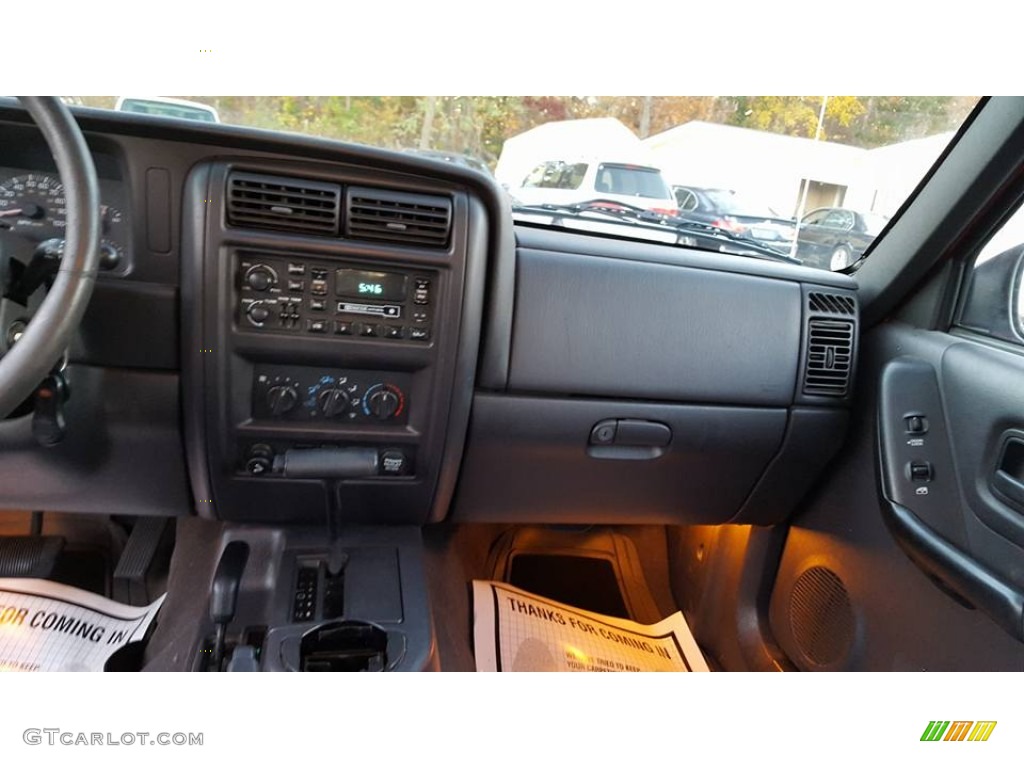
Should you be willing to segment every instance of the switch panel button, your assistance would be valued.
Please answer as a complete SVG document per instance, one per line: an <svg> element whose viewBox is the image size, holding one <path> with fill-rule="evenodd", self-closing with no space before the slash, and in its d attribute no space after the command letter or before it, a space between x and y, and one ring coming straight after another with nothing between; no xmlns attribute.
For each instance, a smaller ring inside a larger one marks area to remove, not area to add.
<svg viewBox="0 0 1024 768"><path fill-rule="evenodd" d="M912 480L916 482L927 482L933 479L933 470L930 462L918 461L913 461L909 466L909 473Z"/></svg>
<svg viewBox="0 0 1024 768"><path fill-rule="evenodd" d="M912 415L905 418L906 428L907 433L916 435L925 434L928 430L928 426L926 418L921 415Z"/></svg>

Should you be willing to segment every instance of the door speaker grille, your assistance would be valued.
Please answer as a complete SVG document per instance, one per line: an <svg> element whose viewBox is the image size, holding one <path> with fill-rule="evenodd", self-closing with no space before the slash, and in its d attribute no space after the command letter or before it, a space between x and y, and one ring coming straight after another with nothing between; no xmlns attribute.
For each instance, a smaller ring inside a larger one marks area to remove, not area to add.
<svg viewBox="0 0 1024 768"><path fill-rule="evenodd" d="M789 617L792 634L798 648L808 661L817 666L831 666L847 657L853 644L855 623L854 616L848 593L840 577L832 570L819 566L814 566L805 571L796 581L791 592Z"/></svg>

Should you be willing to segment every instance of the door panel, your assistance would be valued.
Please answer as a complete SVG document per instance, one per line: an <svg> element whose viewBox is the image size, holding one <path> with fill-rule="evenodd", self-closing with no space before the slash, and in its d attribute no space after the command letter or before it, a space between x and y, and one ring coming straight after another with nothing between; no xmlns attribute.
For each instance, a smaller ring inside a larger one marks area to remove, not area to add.
<svg viewBox="0 0 1024 768"><path fill-rule="evenodd" d="M1013 448L1006 459L1007 437L1024 430L1024 354L992 347L977 340L890 323L863 337L860 396L853 414L854 433L831 475L789 533L769 609L771 627L781 648L802 669L899 670L1024 670L1021 617L1024 601L1024 518L991 483L1000 462L1011 476L1020 469ZM928 463L929 476L912 477L911 465Z"/></svg>

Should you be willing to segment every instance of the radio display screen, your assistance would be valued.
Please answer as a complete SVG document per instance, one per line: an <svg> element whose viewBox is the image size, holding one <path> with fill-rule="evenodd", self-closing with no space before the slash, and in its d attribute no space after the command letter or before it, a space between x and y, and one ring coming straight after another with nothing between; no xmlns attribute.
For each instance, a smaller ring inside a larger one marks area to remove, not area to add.
<svg viewBox="0 0 1024 768"><path fill-rule="evenodd" d="M407 288L407 276L396 273L378 272L348 269L340 269L336 271L335 282L335 290L339 296L392 301L405 301Z"/></svg>

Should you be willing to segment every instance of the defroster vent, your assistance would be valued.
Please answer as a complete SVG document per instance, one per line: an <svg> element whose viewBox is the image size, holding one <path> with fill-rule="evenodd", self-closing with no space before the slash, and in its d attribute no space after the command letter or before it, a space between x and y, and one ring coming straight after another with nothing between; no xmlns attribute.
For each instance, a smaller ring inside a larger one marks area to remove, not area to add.
<svg viewBox="0 0 1024 768"><path fill-rule="evenodd" d="M449 198L433 195L426 195L363 187L348 187L347 194L345 234L348 238L443 247L447 245L451 227L452 205Z"/></svg>
<svg viewBox="0 0 1024 768"><path fill-rule="evenodd" d="M813 312L841 315L854 315L856 308L855 300L850 296L817 292L809 292L808 297L808 308Z"/></svg>
<svg viewBox="0 0 1024 768"><path fill-rule="evenodd" d="M233 226L322 235L337 235L339 230L341 188L338 184L286 177L238 172L232 172L228 181L227 210L228 223Z"/></svg>

